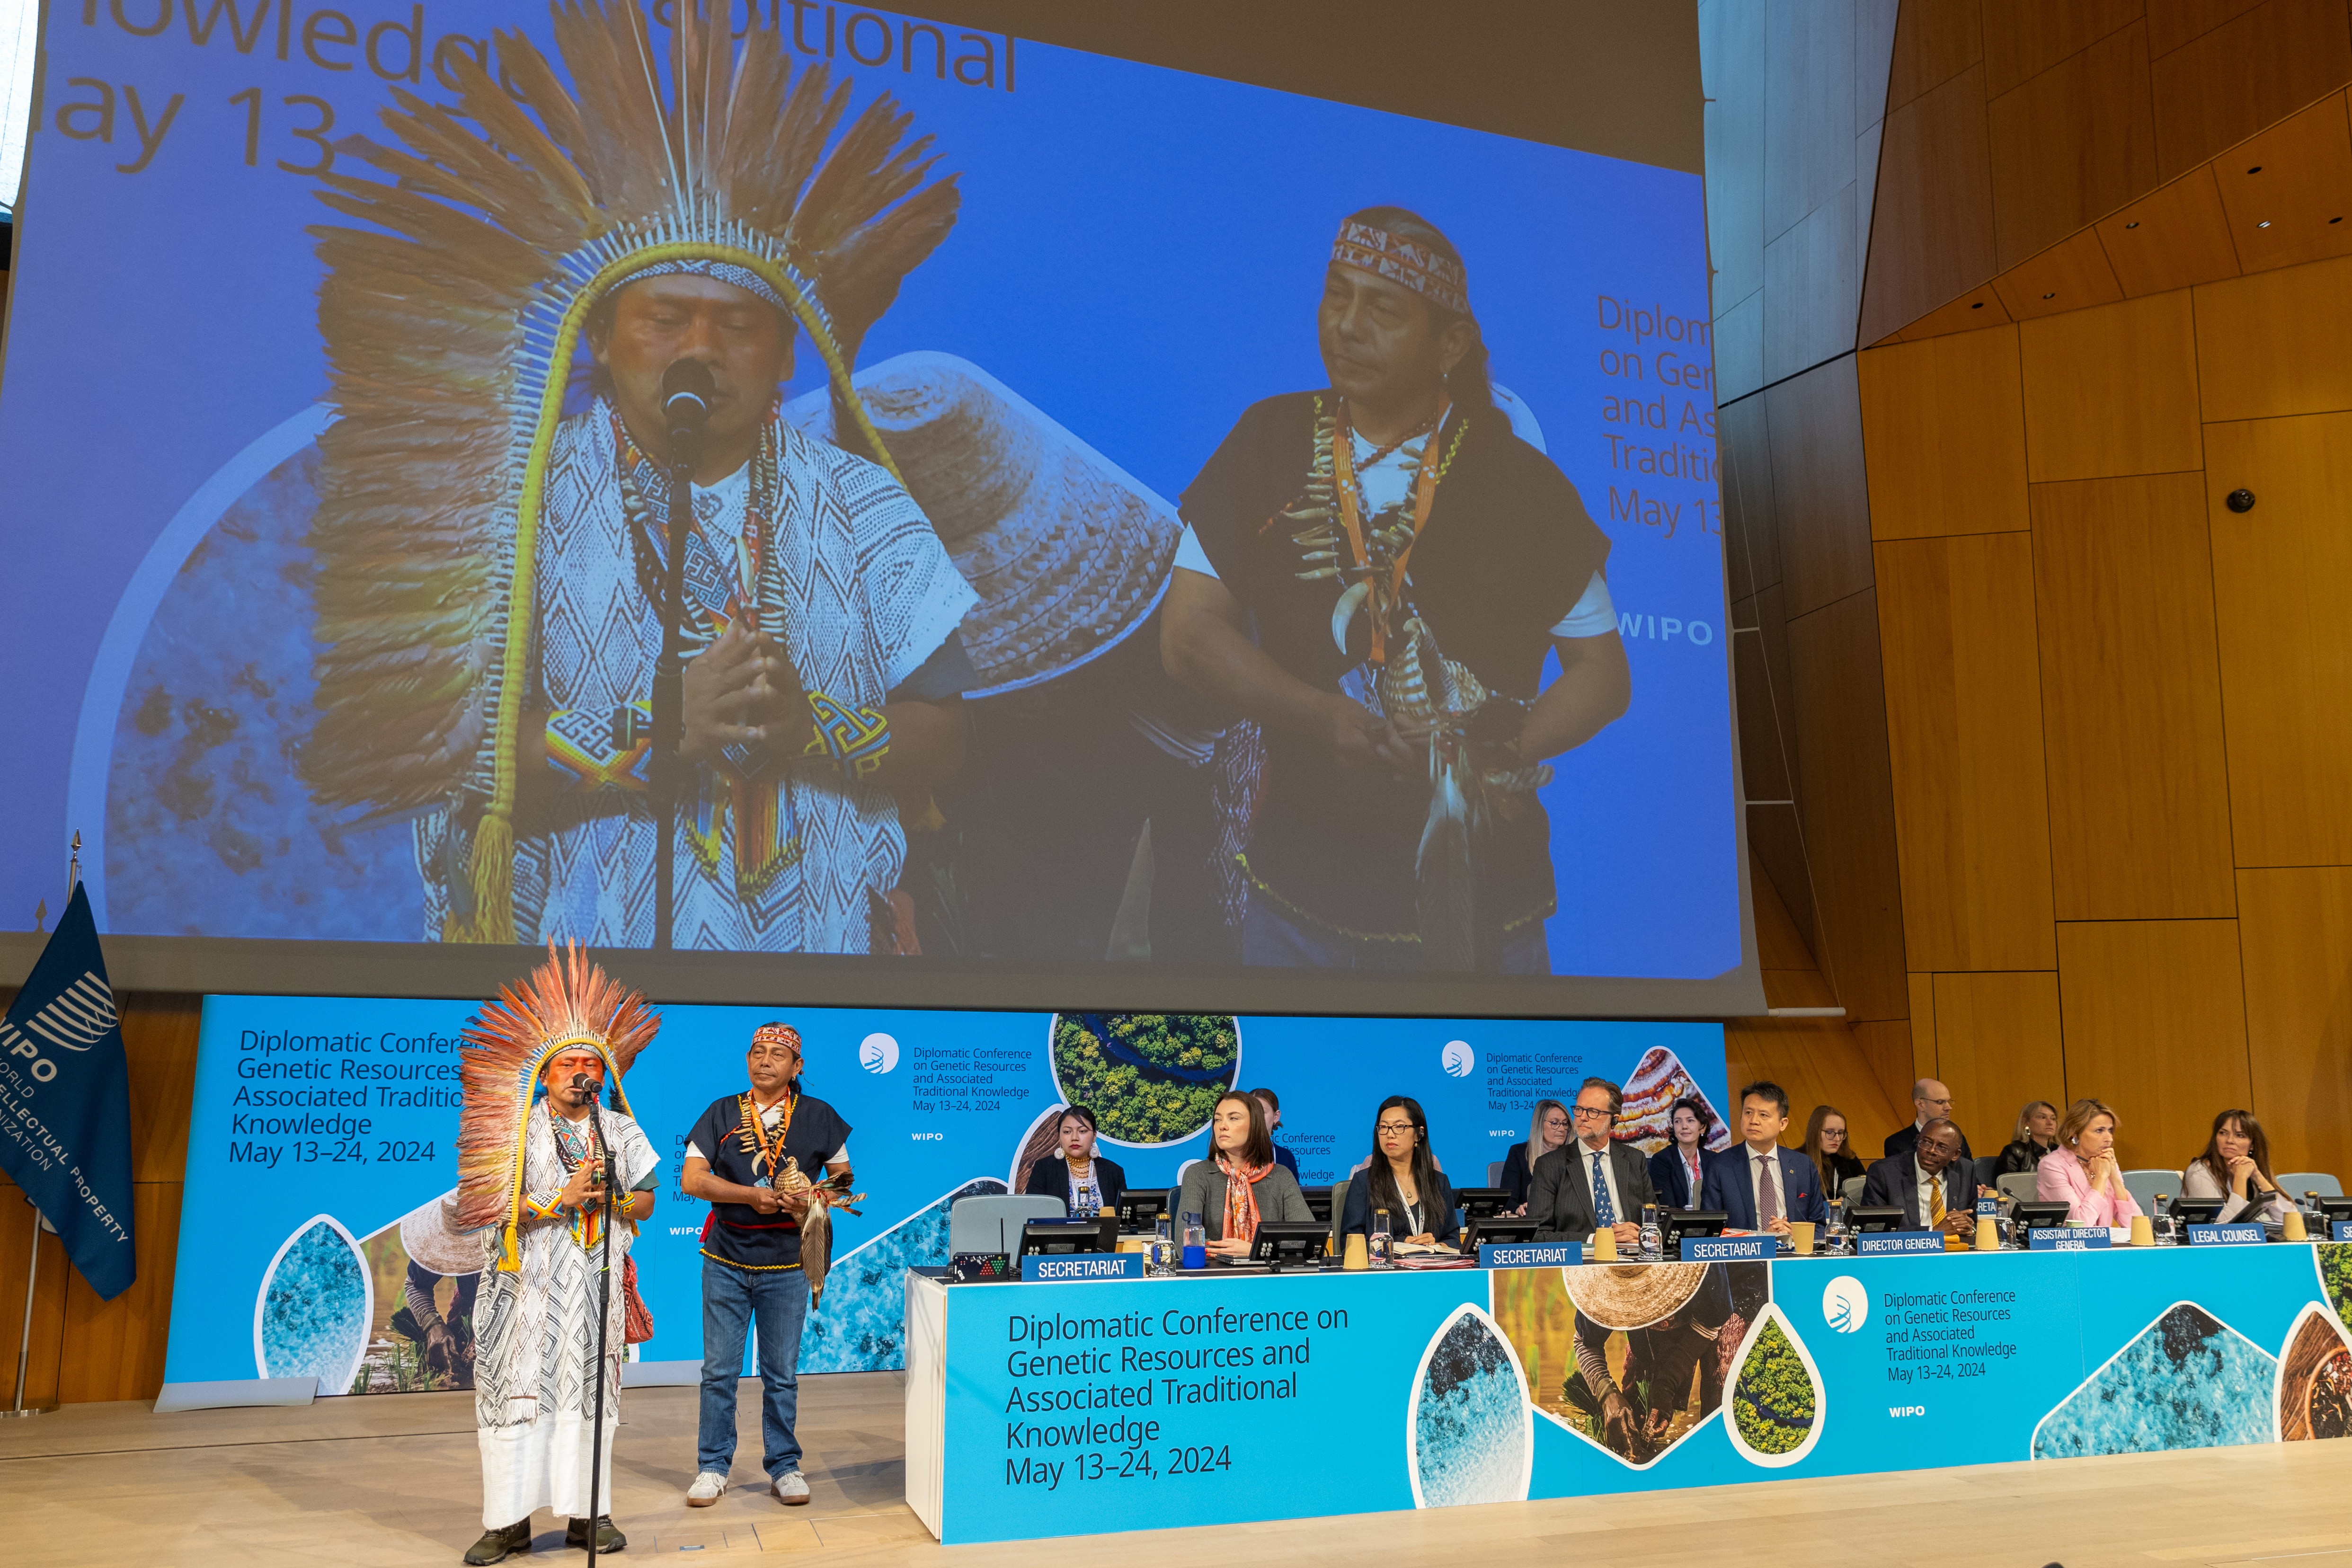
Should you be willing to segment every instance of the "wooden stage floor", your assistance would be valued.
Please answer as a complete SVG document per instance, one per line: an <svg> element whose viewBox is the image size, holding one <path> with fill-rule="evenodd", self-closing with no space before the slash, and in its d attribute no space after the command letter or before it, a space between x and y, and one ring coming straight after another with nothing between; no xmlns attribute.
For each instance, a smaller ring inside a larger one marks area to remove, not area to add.
<svg viewBox="0 0 2352 1568"><path fill-rule="evenodd" d="M1521 1562L1653 1568L1842 1568L2142 1565L2146 1568L2352 1568L2352 1527L2344 1507L2352 1439L2035 1464L2016 1463L1889 1476L1738 1484L1602 1501L1565 1500L941 1549L902 1502L901 1378L880 1373L814 1376L802 1382L801 1426L813 1504L786 1511L760 1487L757 1384L743 1385L735 1488L710 1510L683 1506L694 1469L695 1390L631 1390L616 1457L617 1519L632 1541L616 1563L642 1560L785 1559L845 1565L1080 1563L1093 1568L1213 1563L1219 1568L1410 1568L1423 1564ZM0 1557L14 1568L453 1564L478 1532L478 1476L469 1395L413 1395L325 1399L306 1409L195 1412L157 1416L137 1403L73 1406L44 1417L0 1423ZM1349 1462L1347 1455L1298 1455L1300 1487ZM562 1524L540 1515L537 1552L516 1563L549 1562Z"/></svg>

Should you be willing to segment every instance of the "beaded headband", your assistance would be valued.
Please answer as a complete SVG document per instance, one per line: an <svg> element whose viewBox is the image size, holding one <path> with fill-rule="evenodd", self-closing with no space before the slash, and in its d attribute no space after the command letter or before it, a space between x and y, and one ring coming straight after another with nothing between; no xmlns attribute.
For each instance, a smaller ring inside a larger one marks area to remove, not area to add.
<svg viewBox="0 0 2352 1568"><path fill-rule="evenodd" d="M1341 224L1332 249L1331 262L1355 267L1408 287L1437 306L1460 315L1470 315L1463 265L1426 246L1357 220L1346 219Z"/></svg>
<svg viewBox="0 0 2352 1568"><path fill-rule="evenodd" d="M741 288L782 311L792 308L782 294L761 275L748 267L721 261L701 258L680 258L657 261L632 272L613 285L607 296L635 283L653 277L677 275L706 277Z"/></svg>
<svg viewBox="0 0 2352 1568"><path fill-rule="evenodd" d="M788 1024L772 1023L756 1027L751 1039L751 1048L756 1050L763 1046L781 1045L787 1047L796 1054L803 1054L801 1037L796 1030Z"/></svg>

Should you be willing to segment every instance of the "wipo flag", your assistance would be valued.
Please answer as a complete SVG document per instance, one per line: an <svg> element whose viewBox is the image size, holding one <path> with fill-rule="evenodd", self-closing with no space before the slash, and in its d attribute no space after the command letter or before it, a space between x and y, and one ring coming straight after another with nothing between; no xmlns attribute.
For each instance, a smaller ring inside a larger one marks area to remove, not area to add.
<svg viewBox="0 0 2352 1568"><path fill-rule="evenodd" d="M102 1300L119 1296L135 1279L127 1060L87 893L77 882L66 914L0 1027L0 1166L26 1191L60 1236L68 1257Z"/></svg>

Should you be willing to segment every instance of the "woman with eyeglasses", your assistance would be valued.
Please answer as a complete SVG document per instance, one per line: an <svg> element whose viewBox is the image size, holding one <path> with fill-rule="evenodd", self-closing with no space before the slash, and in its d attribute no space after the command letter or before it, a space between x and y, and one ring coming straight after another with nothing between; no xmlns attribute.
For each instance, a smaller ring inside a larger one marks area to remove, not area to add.
<svg viewBox="0 0 2352 1568"><path fill-rule="evenodd" d="M1570 1135L1570 1116L1566 1107L1559 1101L1547 1098L1537 1101L1532 1113L1528 1140L1510 1146L1502 1168L1501 1185L1509 1194L1515 1213L1524 1213L1535 1162L1549 1152L1565 1146Z"/></svg>
<svg viewBox="0 0 2352 1568"><path fill-rule="evenodd" d="M1397 1094L1383 1101L1376 1113L1371 1161L1350 1178L1339 1234L1369 1233L1370 1216L1381 1208L1388 1210L1391 1235L1400 1241L1424 1244L1454 1241L1462 1227L1450 1184L1435 1166L1425 1113L1416 1100Z"/></svg>

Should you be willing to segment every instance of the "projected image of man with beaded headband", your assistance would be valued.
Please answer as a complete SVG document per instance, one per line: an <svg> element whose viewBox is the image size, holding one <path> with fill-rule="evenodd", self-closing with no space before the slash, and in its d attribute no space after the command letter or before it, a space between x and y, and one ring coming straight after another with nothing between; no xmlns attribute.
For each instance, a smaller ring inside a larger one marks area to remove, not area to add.
<svg viewBox="0 0 2352 1568"><path fill-rule="evenodd" d="M1246 879L1242 957L1250 964L1549 974L1543 923L1557 906L1548 819L1535 794L1552 776L1546 760L1582 744L1626 710L1631 683L1603 570L1611 545L1560 469L1517 435L1495 400L1465 265L1454 244L1423 217L1399 207L1373 207L1342 221L1331 251L1317 323L1328 388L1270 397L1248 409L1181 498L1186 528L1164 612L1161 653L1171 676L1264 727L1264 779L1237 862ZM1558 656L1559 677L1538 691L1548 653Z"/></svg>
<svg viewBox="0 0 2352 1568"><path fill-rule="evenodd" d="M688 659L675 944L734 950L868 953L901 945L890 902L907 852L901 809L919 816L964 755L961 694L976 683L957 627L976 599L914 499L848 378L862 337L953 225L959 195L896 104L877 97L856 116L820 65L791 81L788 52L772 26L753 26L738 49L712 0L680 5L666 73L639 8L603 0L564 0L552 21L568 88L520 33L498 35L499 66L521 103L462 58L458 103L436 106L401 90L383 118L398 143L361 150L384 180L325 175L327 204L369 227L321 226L321 319L341 417L322 438L322 497L311 536L319 563L319 718L303 766L321 800L414 817L428 938L652 946L656 829L646 778L669 492L660 381L681 358L708 365L718 389L698 465L684 564ZM803 344L824 361L832 387L834 445L781 418L778 389Z"/></svg>

